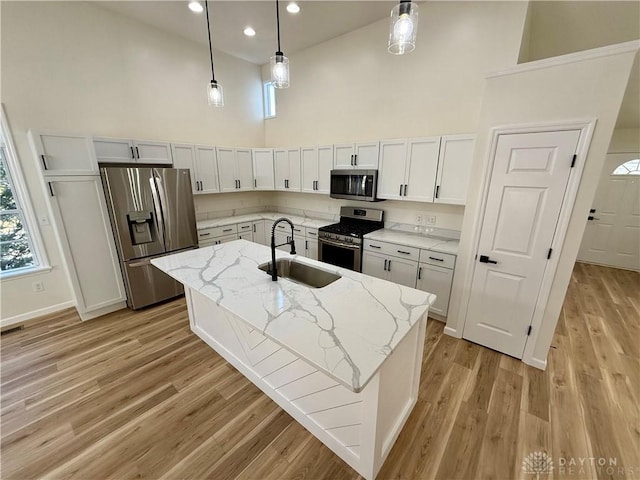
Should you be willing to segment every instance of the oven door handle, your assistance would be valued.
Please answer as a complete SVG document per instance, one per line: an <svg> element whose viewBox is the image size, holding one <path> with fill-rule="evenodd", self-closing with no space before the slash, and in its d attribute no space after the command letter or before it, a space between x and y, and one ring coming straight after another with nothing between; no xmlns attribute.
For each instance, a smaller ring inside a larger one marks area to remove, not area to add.
<svg viewBox="0 0 640 480"><path fill-rule="evenodd" d="M360 249L360 245L354 244L348 244L339 242L335 242L324 239L320 239L320 242L323 243L334 246L351 249Z"/></svg>

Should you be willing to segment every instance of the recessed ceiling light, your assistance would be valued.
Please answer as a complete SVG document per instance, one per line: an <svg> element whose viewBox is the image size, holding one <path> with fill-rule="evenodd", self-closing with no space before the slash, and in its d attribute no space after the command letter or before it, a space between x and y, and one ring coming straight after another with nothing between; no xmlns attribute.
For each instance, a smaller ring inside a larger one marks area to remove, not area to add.
<svg viewBox="0 0 640 480"><path fill-rule="evenodd" d="M243 32L245 35L250 37L255 36L256 32L255 31L252 27L246 27Z"/></svg>
<svg viewBox="0 0 640 480"><path fill-rule="evenodd" d="M203 7L200 1L192 1L190 2L189 2L188 6L191 11L195 13L199 13L203 12Z"/></svg>
<svg viewBox="0 0 640 480"><path fill-rule="evenodd" d="M295 3L294 2L290 2L287 6L286 8L289 13L297 13L300 11L300 7Z"/></svg>

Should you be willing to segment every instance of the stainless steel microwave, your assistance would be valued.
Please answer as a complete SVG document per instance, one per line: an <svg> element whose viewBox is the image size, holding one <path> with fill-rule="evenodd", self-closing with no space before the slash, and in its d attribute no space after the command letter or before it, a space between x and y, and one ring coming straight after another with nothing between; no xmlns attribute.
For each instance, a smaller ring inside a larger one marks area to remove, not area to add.
<svg viewBox="0 0 640 480"><path fill-rule="evenodd" d="M347 199L365 201L377 201L377 195L378 170L357 170L352 169L348 170L331 170L330 193L330 198Z"/></svg>

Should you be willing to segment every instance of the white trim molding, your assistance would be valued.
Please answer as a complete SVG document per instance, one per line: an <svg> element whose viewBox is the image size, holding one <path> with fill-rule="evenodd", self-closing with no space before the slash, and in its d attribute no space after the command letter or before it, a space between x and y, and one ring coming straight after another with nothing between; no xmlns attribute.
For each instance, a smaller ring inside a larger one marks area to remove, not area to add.
<svg viewBox="0 0 640 480"><path fill-rule="evenodd" d="M491 78L515 74L563 65L603 57L627 53L640 50L640 40L635 40L627 42L591 49L543 59L525 63L519 64L511 68L489 73L484 78Z"/></svg>
<svg viewBox="0 0 640 480"><path fill-rule="evenodd" d="M52 314L75 306L75 302L70 301L65 302L24 313L7 318L0 319L0 327L4 328L12 325L21 324L27 321L46 315Z"/></svg>
<svg viewBox="0 0 640 480"><path fill-rule="evenodd" d="M27 274L40 269L51 269L42 237L22 170L5 110L3 103L0 109L1 110L0 121L5 143L6 150L9 154L6 159L15 190L14 194L17 198L25 218L26 225L34 251L32 253L38 264L28 271L26 270L22 273ZM3 275L0 279L4 280L9 276Z"/></svg>
<svg viewBox="0 0 640 480"><path fill-rule="evenodd" d="M549 132L554 131L581 130L576 151L576 164L570 174L565 194L551 248L556 252L561 252L566 235L596 123L596 118L560 122L538 123L498 126L491 128L489 133L490 141L488 148L483 158L484 162L480 196L481 200L472 213L474 220L472 227L472 258L478 251L484 216L499 136L509 134ZM532 318L531 334L527 339L522 361L527 364L544 370L547 361L532 357L540 332L543 328L552 325L543 325L542 321L547 305L558 264L561 256L555 254L547 264ZM463 272L463 295L460 302L459 312L460 320L455 328L446 327L445 331L448 335L461 338L463 334L471 292L471 286L476 262L468 262ZM555 329L556 323L551 326Z"/></svg>

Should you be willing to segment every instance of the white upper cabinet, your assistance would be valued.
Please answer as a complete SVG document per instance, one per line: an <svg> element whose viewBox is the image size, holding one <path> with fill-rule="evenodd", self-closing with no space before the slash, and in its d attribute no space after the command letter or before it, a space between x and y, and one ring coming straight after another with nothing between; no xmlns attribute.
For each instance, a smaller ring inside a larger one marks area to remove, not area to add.
<svg viewBox="0 0 640 480"><path fill-rule="evenodd" d="M71 134L39 132L29 131L29 138L33 148L38 157L38 162L44 175L99 175L98 166L91 139L87 136Z"/></svg>
<svg viewBox="0 0 640 480"><path fill-rule="evenodd" d="M440 137L404 139L382 141L380 148L380 173L378 183L378 197L384 199L407 200L425 202L432 202L437 170L440 141Z"/></svg>
<svg viewBox="0 0 640 480"><path fill-rule="evenodd" d="M215 147L198 145L172 144L172 148L173 164L175 168L190 168L192 188L194 194L212 193L219 193L219 188L216 153Z"/></svg>
<svg viewBox="0 0 640 480"><path fill-rule="evenodd" d="M306 147L301 148L302 176L302 191L310 193L319 193L328 194L330 185L330 172L333 167L334 160L333 157L333 146Z"/></svg>
<svg viewBox="0 0 640 480"><path fill-rule="evenodd" d="M471 135L442 136L438 166L435 194L435 202L440 203L464 205L466 201L469 180L469 176L473 155L475 136Z"/></svg>
<svg viewBox="0 0 640 480"><path fill-rule="evenodd" d="M217 147L218 176L219 176L220 191L225 192L253 190L253 165L251 151L250 149L227 147Z"/></svg>
<svg viewBox="0 0 640 480"><path fill-rule="evenodd" d="M286 191L301 191L301 167L300 148L288 148L286 149L274 149L274 161L275 183L275 189Z"/></svg>
<svg viewBox="0 0 640 480"><path fill-rule="evenodd" d="M174 161L174 167L177 168L189 169L193 194L199 193L199 184L197 180L195 161L195 149L193 145L181 144L172 144L172 154Z"/></svg>
<svg viewBox="0 0 640 480"><path fill-rule="evenodd" d="M334 145L334 169L378 169L378 159L380 146L380 142L364 142L353 144L340 144Z"/></svg>
<svg viewBox="0 0 640 480"><path fill-rule="evenodd" d="M131 163L172 165L171 147L170 143L160 142L110 138L94 137L93 141L96 155L98 162L105 163Z"/></svg>
<svg viewBox="0 0 640 480"><path fill-rule="evenodd" d="M253 161L254 183L254 188L257 190L273 190L275 186L274 179L274 164L273 149L253 149Z"/></svg>
<svg viewBox="0 0 640 480"><path fill-rule="evenodd" d="M410 139L408 145L408 161L406 169L406 176L405 187L403 190L403 199L412 201L427 202L433 202L434 198L434 186L436 178L440 146L440 137L431 137L429 138L422 138Z"/></svg>
<svg viewBox="0 0 640 480"><path fill-rule="evenodd" d="M401 199L406 179L407 147L407 142L404 138L400 140L386 140L381 142L380 151L380 170L378 180L378 186L377 197L383 199Z"/></svg>
<svg viewBox="0 0 640 480"><path fill-rule="evenodd" d="M209 146L195 145L195 159L196 179L199 183L199 193L216 193L220 192L218 175L216 151L215 147Z"/></svg>

